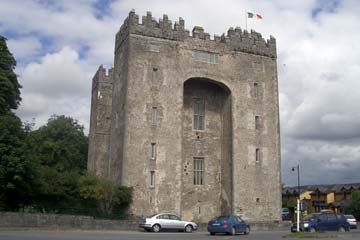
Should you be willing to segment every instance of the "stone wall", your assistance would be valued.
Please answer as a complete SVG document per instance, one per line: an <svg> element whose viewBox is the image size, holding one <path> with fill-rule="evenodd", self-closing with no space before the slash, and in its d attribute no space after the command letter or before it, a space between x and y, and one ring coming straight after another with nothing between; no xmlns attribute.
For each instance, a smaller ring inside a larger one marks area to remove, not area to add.
<svg viewBox="0 0 360 240"><path fill-rule="evenodd" d="M88 216L61 215L55 214L34 214L26 213L4 212L0 212L0 229L22 229L26 228L47 229L54 229L61 230L70 229L93 230L107 230L130 231L142 231L142 229L138 227L138 221L132 220L101 220ZM253 222L251 226L252 231L263 230L289 230L291 224L287 222ZM207 225L206 223L198 223L199 228L198 231L206 231Z"/></svg>
<svg viewBox="0 0 360 240"><path fill-rule="evenodd" d="M0 228L34 228L57 229L72 229L95 230L138 230L138 221L122 220L104 220L94 219L93 217L89 216L62 215L56 214L36 214L26 213L4 212L0 212Z"/></svg>

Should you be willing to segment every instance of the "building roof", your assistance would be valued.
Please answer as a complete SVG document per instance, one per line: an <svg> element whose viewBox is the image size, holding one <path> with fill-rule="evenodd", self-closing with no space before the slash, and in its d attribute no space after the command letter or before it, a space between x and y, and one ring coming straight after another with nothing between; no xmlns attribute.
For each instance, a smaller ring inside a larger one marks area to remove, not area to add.
<svg viewBox="0 0 360 240"><path fill-rule="evenodd" d="M308 185L300 186L300 193L302 193L308 191L317 191L323 194L327 194L331 192L339 193L346 192L352 190L360 190L360 183L351 183L349 184L340 184L320 185ZM282 190L282 194L285 195L298 195L298 187L296 186L293 186L289 187L284 187Z"/></svg>

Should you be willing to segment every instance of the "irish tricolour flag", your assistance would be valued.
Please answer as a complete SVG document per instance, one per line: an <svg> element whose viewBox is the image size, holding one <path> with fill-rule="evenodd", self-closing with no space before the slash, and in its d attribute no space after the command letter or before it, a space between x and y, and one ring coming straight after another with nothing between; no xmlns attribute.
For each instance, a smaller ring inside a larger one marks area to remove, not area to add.
<svg viewBox="0 0 360 240"><path fill-rule="evenodd" d="M253 12L247 12L247 18L251 18L262 19L263 17L261 15L252 13Z"/></svg>

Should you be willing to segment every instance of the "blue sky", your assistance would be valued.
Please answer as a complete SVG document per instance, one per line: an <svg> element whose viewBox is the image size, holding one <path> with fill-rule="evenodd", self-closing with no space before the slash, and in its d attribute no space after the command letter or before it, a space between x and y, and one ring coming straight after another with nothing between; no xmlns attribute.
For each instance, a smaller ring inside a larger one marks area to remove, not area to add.
<svg viewBox="0 0 360 240"><path fill-rule="evenodd" d="M296 0L292 1L282 0L231 0L217 1L213 0L179 1L159 0L115 1L76 0L47 0L1 0L0 5L0 34L8 38L8 45L19 63L16 70L22 85L22 104L17 113L24 121L35 120L37 126L43 125L52 114L63 114L74 117L88 129L89 124L91 80L100 63L110 68L113 63L113 54L115 34L130 10L135 9L137 14L144 15L150 10L156 20L166 13L173 22L180 17L185 18L185 27L191 31L194 25L201 26L212 35L220 35L227 31L229 27L245 27L244 11L249 11L262 15L264 20L249 19L248 27L262 33L265 39L272 35L277 39L282 151L282 174L284 183L289 185L296 184L296 177L290 168L300 163L302 171L302 180L304 184L360 182L360 110L358 106L360 83L360 34L357 30L360 20L360 2L356 0Z"/></svg>

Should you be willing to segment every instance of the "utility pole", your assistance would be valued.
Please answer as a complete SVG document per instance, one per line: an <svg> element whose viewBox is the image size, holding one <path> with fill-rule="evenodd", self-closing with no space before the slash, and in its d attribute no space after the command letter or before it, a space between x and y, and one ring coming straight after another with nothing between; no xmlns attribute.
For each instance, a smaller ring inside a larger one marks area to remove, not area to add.
<svg viewBox="0 0 360 240"><path fill-rule="evenodd" d="M300 232L300 193L301 195L300 190L300 172L299 163L296 167L292 167L292 171L297 171L298 179L298 191L297 208L297 232Z"/></svg>

